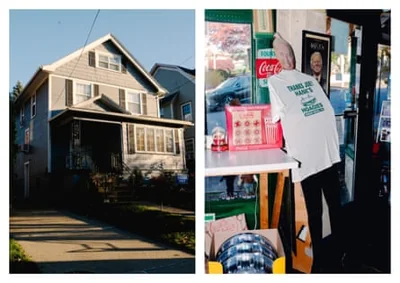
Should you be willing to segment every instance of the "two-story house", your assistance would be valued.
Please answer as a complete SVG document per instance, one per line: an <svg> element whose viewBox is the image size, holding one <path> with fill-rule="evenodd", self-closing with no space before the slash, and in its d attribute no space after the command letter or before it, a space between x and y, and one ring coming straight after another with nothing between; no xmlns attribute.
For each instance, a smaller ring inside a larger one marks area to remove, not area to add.
<svg viewBox="0 0 400 283"><path fill-rule="evenodd" d="M83 171L106 172L130 171L137 168L147 173L157 167L175 174L186 170L184 138L184 128L193 126L193 122L160 117L159 101L168 93L140 64L121 43L111 33L97 40L51 64L42 66L37 70L15 102L20 115L17 119L17 142L20 146L15 168L16 182L24 198L46 189L55 189L48 186L66 186L76 174Z"/></svg>
<svg viewBox="0 0 400 283"><path fill-rule="evenodd" d="M160 106L161 116L165 118L178 119L195 123L195 70L182 67L181 66L156 63L149 72L169 93L164 98L160 99ZM185 129L184 134L187 164L190 169L194 171L195 159L195 129L193 127Z"/></svg>

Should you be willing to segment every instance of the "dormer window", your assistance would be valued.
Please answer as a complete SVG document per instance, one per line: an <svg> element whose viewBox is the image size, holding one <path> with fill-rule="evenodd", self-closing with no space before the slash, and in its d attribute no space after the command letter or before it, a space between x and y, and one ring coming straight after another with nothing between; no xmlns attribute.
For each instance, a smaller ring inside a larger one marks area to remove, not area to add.
<svg viewBox="0 0 400 283"><path fill-rule="evenodd" d="M121 56L112 54L101 53L97 53L97 67L111 70L119 72L121 71Z"/></svg>

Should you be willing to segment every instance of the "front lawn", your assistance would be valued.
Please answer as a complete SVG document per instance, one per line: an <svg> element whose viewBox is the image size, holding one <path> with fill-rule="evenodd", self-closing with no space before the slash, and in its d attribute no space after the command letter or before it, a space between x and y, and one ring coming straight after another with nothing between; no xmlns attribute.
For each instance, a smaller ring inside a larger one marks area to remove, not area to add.
<svg viewBox="0 0 400 283"><path fill-rule="evenodd" d="M122 229L145 236L152 239L165 243L194 254L195 252L195 217L170 213L154 209L154 206L148 206L140 204L121 204L106 203L93 206L90 209L83 212L88 216L103 221ZM75 211L82 213L83 211Z"/></svg>

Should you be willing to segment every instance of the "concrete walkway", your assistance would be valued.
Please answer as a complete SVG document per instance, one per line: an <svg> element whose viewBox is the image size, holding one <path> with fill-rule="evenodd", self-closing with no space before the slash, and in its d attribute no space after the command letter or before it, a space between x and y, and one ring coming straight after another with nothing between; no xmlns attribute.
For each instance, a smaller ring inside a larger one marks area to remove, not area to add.
<svg viewBox="0 0 400 283"><path fill-rule="evenodd" d="M21 210L13 212L10 218L10 234L22 246L25 251L39 267L42 273L195 273L195 262L194 255L167 247L153 241L131 233L126 232L100 222L83 218L68 212L51 210Z"/></svg>

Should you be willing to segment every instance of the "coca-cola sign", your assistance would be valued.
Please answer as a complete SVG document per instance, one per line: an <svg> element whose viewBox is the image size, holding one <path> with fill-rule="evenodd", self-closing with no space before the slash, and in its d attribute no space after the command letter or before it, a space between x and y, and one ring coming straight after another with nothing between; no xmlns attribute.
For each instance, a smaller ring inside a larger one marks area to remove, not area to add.
<svg viewBox="0 0 400 283"><path fill-rule="evenodd" d="M282 66L276 58L259 58L261 59L256 59L256 73L257 79L260 79L267 78L273 75L278 73L282 70Z"/></svg>

